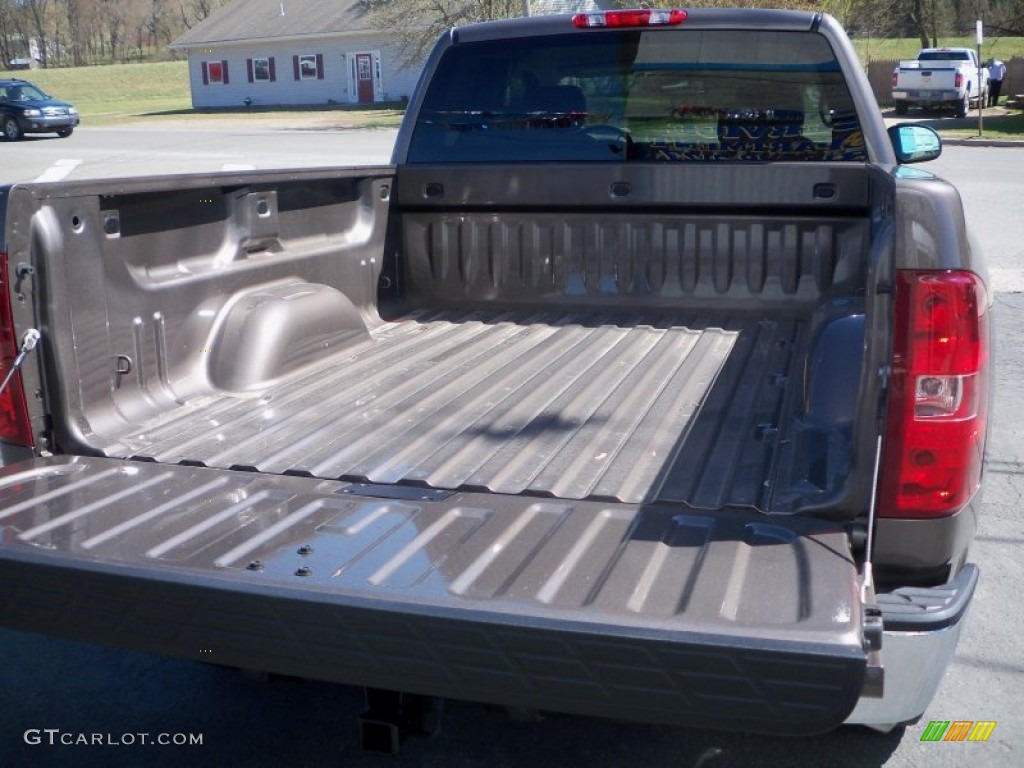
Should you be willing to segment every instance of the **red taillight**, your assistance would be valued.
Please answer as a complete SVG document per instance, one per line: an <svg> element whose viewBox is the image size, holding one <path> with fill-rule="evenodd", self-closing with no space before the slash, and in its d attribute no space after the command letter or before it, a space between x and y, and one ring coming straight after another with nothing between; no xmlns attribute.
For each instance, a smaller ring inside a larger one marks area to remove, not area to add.
<svg viewBox="0 0 1024 768"><path fill-rule="evenodd" d="M963 74L960 72L956 72L954 80L954 87L958 89L963 86L964 78Z"/></svg>
<svg viewBox="0 0 1024 768"><path fill-rule="evenodd" d="M0 442L10 443L31 448L34 444L20 372L15 373L5 389L0 394ZM0 251L0 383L6 377L18 353L18 349L12 316L8 283L8 265L6 253Z"/></svg>
<svg viewBox="0 0 1024 768"><path fill-rule="evenodd" d="M897 86L898 80L899 69L897 67L892 73L891 79L891 83L893 87Z"/></svg>
<svg viewBox="0 0 1024 768"><path fill-rule="evenodd" d="M582 28L618 28L675 25L681 24L686 18L686 12L678 9L636 9L634 10L604 11L580 13L573 16L572 22L575 27Z"/></svg>
<svg viewBox="0 0 1024 768"><path fill-rule="evenodd" d="M987 290L977 275L964 271L899 271L896 279L895 302L895 331L887 429L878 509L880 516L914 518L950 515L964 505L980 486L987 417L989 378Z"/></svg>

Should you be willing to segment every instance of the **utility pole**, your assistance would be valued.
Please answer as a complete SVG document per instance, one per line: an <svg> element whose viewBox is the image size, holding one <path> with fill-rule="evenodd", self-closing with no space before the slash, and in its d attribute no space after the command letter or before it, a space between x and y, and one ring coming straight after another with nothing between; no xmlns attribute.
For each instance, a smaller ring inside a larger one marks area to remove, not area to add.
<svg viewBox="0 0 1024 768"><path fill-rule="evenodd" d="M976 39L978 67L977 80L978 102L978 133L979 139L983 134L983 112L987 95L982 88L982 82L983 78L982 71L983 65L981 54L983 39L983 23L980 19L976 21Z"/></svg>
<svg viewBox="0 0 1024 768"><path fill-rule="evenodd" d="M531 14L530 4L530 0L523 0L522 5L522 15L525 17L529 17Z"/></svg>

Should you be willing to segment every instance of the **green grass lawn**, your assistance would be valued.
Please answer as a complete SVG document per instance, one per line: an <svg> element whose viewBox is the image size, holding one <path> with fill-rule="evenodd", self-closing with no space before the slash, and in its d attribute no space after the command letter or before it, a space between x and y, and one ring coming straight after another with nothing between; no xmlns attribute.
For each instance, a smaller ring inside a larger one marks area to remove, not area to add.
<svg viewBox="0 0 1024 768"><path fill-rule="evenodd" d="M982 137L986 139L1011 140L1024 140L1024 114L1018 111L1003 115L990 115L986 113L983 118L983 128ZM978 127L977 112L972 112L968 117L960 119L952 118L940 118L927 123L938 131L943 138L978 138Z"/></svg>
<svg viewBox="0 0 1024 768"><path fill-rule="evenodd" d="M22 77L35 83L55 97L73 103L78 109L85 123L92 125L122 122L150 112L191 110L187 64L183 61L172 62L146 63L9 72L3 76Z"/></svg>
<svg viewBox="0 0 1024 768"><path fill-rule="evenodd" d="M854 45L863 63L870 60L913 59L921 48L920 41L915 38L889 39L868 38L853 38ZM1024 37L1001 37L987 37L981 51L982 61L995 57L1005 61L1017 56L1024 57ZM961 47L976 48L974 36L957 38L940 38L939 43L941 47Z"/></svg>
<svg viewBox="0 0 1024 768"><path fill-rule="evenodd" d="M271 117L278 116L301 120L303 116L314 115L313 120L326 118L325 112L338 119L331 122L339 126L380 127L398 126L402 113L400 105L378 105L372 109L335 106L271 109L194 110L191 105L187 61L174 61L11 72L0 73L3 77L20 77L33 82L55 97L75 104L85 125L109 125L142 120L173 120L250 119L255 114Z"/></svg>

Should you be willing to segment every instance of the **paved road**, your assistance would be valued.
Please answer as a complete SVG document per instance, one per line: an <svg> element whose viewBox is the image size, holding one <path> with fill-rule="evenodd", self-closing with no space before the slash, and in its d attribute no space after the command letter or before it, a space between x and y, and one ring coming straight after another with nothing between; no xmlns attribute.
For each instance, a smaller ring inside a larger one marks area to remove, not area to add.
<svg viewBox="0 0 1024 768"><path fill-rule="evenodd" d="M81 128L65 140L50 135L32 136L20 142L0 142L0 182L26 182L34 180L87 179L174 173L207 172L225 169L314 167L356 164L380 164L389 162L395 130L365 130L312 128L308 130L269 130L258 124L232 120L216 123L220 127L144 125L116 128Z"/></svg>
<svg viewBox="0 0 1024 768"><path fill-rule="evenodd" d="M917 167L931 171L955 183L960 191L968 220L988 260L996 290L1002 292L1024 292L1024 219L1021 202L1024 191L1024 147L1013 149L951 146L946 148L938 160Z"/></svg>
<svg viewBox="0 0 1024 768"><path fill-rule="evenodd" d="M994 269L997 373L996 400L983 520L973 554L984 574L957 656L923 722L901 738L850 728L826 736L800 740L612 723L576 717L554 717L539 723L509 722L505 715L473 704L448 703L442 734L433 740L410 740L394 761L360 753L355 736L355 718L363 706L358 689L287 679L260 681L220 668L0 630L0 766L206 765L375 767L385 765L469 768L476 766L648 766L652 768L817 765L844 766L1019 765L1024 742L1024 720L1020 704L1024 687L1024 619L1019 609L1020 584L1024 581L1024 526L1020 502L1024 489L1024 347L1024 239L1019 192L1024 175L1024 150L951 147L929 168L960 186L970 220ZM169 151L173 170L205 162L211 171L225 162L217 147L233 148L232 162L269 167L311 147L303 165L320 165L322 158L338 159L349 146L368 152L360 161L376 162L365 148L383 136L346 135L298 140L290 133L201 139L226 143L202 146L186 159L188 138L155 132L135 139L152 143L149 152ZM25 729L50 729L77 734L109 733L115 741L128 741L122 734L203 734L201 747L57 746L24 744ZM72 170L72 178L100 173L88 158L110 153L117 173L158 163L121 133L108 132L106 142L83 131L58 151L79 147L86 162ZM992 719L999 722L988 744L920 743L923 726L929 719ZM56 166L52 155L22 169L31 179ZM290 146L272 153L285 140Z"/></svg>

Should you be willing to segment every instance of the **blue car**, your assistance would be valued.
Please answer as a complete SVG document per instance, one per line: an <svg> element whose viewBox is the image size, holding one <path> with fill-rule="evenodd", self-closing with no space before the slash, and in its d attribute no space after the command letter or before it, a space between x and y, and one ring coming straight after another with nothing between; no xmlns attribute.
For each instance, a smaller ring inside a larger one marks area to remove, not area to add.
<svg viewBox="0 0 1024 768"><path fill-rule="evenodd" d="M54 99L32 83L18 79L0 79L0 127L6 140L18 140L28 133L46 133L55 132L60 138L70 136L79 122L78 110L69 103Z"/></svg>

